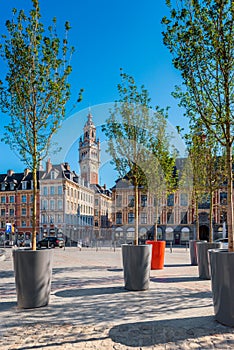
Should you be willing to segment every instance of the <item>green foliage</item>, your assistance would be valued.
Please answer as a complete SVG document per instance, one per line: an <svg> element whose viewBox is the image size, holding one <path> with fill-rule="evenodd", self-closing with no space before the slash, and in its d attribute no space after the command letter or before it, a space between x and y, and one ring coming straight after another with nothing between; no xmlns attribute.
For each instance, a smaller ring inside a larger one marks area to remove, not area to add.
<svg viewBox="0 0 234 350"><path fill-rule="evenodd" d="M142 191L148 191L158 197L167 190L173 179L174 159L169 150L169 138L166 132L166 122L167 112L156 108L156 112L153 112L150 107L150 98L148 93L143 84L139 89L136 84L133 77L125 73L121 69L121 82L118 86L120 99L115 105L109 116L103 129L108 140L108 152L111 156L117 170L122 178L127 175L133 184L136 192L140 186ZM138 234L136 226L134 234ZM134 215L138 219L138 212Z"/></svg>
<svg viewBox="0 0 234 350"><path fill-rule="evenodd" d="M165 29L163 36L164 43L169 49L173 56L173 63L175 67L180 70L183 80L183 87L177 87L173 95L180 100L180 106L185 107L185 113L190 119L191 128L197 123L202 124L205 133L215 139L219 144L225 148L225 167L227 171L228 213L229 250L234 251L234 215L232 161L234 134L234 23L234 4L233 0L198 0L186 1L182 0L166 1L170 11L170 16L162 19Z"/></svg>
<svg viewBox="0 0 234 350"><path fill-rule="evenodd" d="M46 31L43 25L40 21L41 16L39 6L39 2L35 0L33 3L33 7L28 17L23 9L19 11L13 9L13 15L12 19L6 21L7 35L2 35L1 55L7 64L8 70L5 79L5 84L1 86L0 106L3 112L7 113L11 118L11 123L7 126L4 141L10 145L13 150L17 149L23 159L32 170L33 162L38 165L46 156L51 143L52 136L60 126L60 123L65 114L65 104L70 96L70 87L67 78L71 72L70 59L73 48L68 48L67 39L63 42L57 37L56 28L56 19L53 20L53 25ZM69 28L69 24L65 23L65 39Z"/></svg>
<svg viewBox="0 0 234 350"><path fill-rule="evenodd" d="M4 84L0 86L0 109L11 117L11 122L7 125L4 140L13 150L17 150L23 160L32 171L33 175L33 208L32 221L33 225L32 240L32 250L36 249L37 171L41 161L47 156L51 143L52 137L59 127L65 113L65 105L70 96L70 87L68 81L68 77L71 72L70 57L74 49L67 46L67 33L70 28L69 24L65 23L65 37L62 42L58 37L56 31L56 19L53 19L53 25L46 30L40 20L41 16L38 0L32 0L33 7L28 16L24 10L12 10L12 19L6 21L7 35L1 35L2 42L0 47L1 55L7 65L7 71Z"/></svg>
<svg viewBox="0 0 234 350"><path fill-rule="evenodd" d="M226 0L184 1L180 0L173 8L169 3L170 13L170 19L164 17L162 21L166 29L163 33L164 44L168 47L173 56L173 62L175 67L180 70L183 80L184 89L178 87L173 95L180 99L180 103L186 110L186 115L193 119L201 117L207 129L224 145L227 140L233 142L234 128L233 124L234 86L233 71L234 73L234 25L234 4L232 0ZM228 129L230 125L231 129L231 140Z"/></svg>

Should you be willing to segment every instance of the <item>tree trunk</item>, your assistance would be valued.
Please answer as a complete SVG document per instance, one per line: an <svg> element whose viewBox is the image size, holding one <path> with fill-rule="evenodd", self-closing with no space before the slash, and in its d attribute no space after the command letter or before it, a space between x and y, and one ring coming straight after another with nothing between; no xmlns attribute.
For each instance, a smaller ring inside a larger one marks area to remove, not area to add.
<svg viewBox="0 0 234 350"><path fill-rule="evenodd" d="M158 201L156 198L155 212L155 216L156 216L155 220L154 229L154 241L157 241L157 231L158 223L157 225L158 219L158 212L159 204L158 206Z"/></svg>
<svg viewBox="0 0 234 350"><path fill-rule="evenodd" d="M209 220L209 229L210 227L209 234L209 242L212 242L213 240L213 192L211 189L210 194L210 205Z"/></svg>
<svg viewBox="0 0 234 350"><path fill-rule="evenodd" d="M135 200L135 228L134 241L134 245L138 245L138 199L139 195L138 192L138 188L137 184L134 184Z"/></svg>
<svg viewBox="0 0 234 350"><path fill-rule="evenodd" d="M199 221L198 206L198 199L196 194L195 196L195 208L196 224L196 240L200 240L199 227Z"/></svg>
<svg viewBox="0 0 234 350"><path fill-rule="evenodd" d="M37 167L35 166L33 166L33 205L32 222L32 250L36 250L36 234L37 210Z"/></svg>
<svg viewBox="0 0 234 350"><path fill-rule="evenodd" d="M228 235L228 239L229 251L233 252L234 251L234 247L233 243L234 239L234 216L233 209L234 211L233 198L233 193L232 164L232 150L231 143L227 142L227 148L226 146L227 156L228 175L227 196L227 217Z"/></svg>

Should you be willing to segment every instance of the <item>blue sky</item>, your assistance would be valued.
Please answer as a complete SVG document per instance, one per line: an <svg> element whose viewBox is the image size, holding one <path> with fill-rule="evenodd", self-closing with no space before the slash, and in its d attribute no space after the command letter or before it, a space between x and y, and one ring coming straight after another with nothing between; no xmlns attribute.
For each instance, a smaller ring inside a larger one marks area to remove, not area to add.
<svg viewBox="0 0 234 350"><path fill-rule="evenodd" d="M117 88L119 81L119 70L121 66L126 73L134 76L138 85L144 84L148 90L152 99L152 106L158 105L162 107L170 106L169 120L172 125L180 125L186 128L189 123L183 115L183 111L177 107L177 102L171 95L175 85L181 83L180 74L172 67L171 56L167 49L163 46L161 33L163 29L160 23L162 16L169 14L164 0L148 0L144 1L134 0L98 0L88 0L84 1L76 0L59 1L55 0L40 0L43 23L50 25L52 17L57 17L58 25L58 31L62 32L64 22L68 20L72 28L69 35L70 44L76 48L72 60L73 69L70 80L72 94L71 101L67 107L67 119L75 112L79 115L87 113L90 106L96 125L100 125L99 117L95 115L95 106L113 102L118 99ZM25 166L6 145L0 143L1 156L0 167L0 172L3 173L10 169L21 172ZM31 8L31 0L0 0L0 31L2 32L5 21L11 17L11 9L15 7L26 10ZM84 88L83 101L69 114L70 109L77 97L80 88ZM67 160L76 166L78 159L78 154L75 148L73 154L69 153L68 159L61 159L61 162ZM75 122L77 123L77 138L79 138L83 124L83 119L77 117ZM102 182L112 185L106 170L102 172ZM6 117L1 115L0 132L2 133ZM0 79L3 79L2 73L0 73ZM70 137L64 133L63 137ZM78 171L78 167L73 170Z"/></svg>

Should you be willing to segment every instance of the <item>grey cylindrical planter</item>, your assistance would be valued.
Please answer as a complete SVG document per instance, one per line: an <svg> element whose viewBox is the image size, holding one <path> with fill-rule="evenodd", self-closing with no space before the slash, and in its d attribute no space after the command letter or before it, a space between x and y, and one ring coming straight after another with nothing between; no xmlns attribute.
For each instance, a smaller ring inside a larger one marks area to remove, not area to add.
<svg viewBox="0 0 234 350"><path fill-rule="evenodd" d="M210 263L211 269L211 282L213 298L214 310L216 320L221 323L230 327L234 327L234 268L234 252L230 252L226 249L219 249L217 250L209 250Z"/></svg>
<svg viewBox="0 0 234 350"><path fill-rule="evenodd" d="M197 252L198 268L199 278L207 280L211 279L210 278L210 265L208 255L208 251L209 249L213 249L220 248L221 244L220 242L206 242L202 241L204 242L197 242Z"/></svg>
<svg viewBox="0 0 234 350"><path fill-rule="evenodd" d="M122 253L123 263L124 277L125 289L134 291L147 290L149 287L150 278L151 262L151 257L152 245L139 245L135 246L125 244L127 245L122 245Z"/></svg>
<svg viewBox="0 0 234 350"><path fill-rule="evenodd" d="M44 306L48 304L49 300L51 286L52 266L52 258L53 250L49 249L44 249L35 251L27 249L28 250L19 249L13 251L13 259L14 267L17 298L18 307L23 308L35 308Z"/></svg>
<svg viewBox="0 0 234 350"><path fill-rule="evenodd" d="M196 243L199 241L195 240L191 240L189 241L189 245L190 255L191 265L196 266L198 265L197 258L197 247Z"/></svg>
<svg viewBox="0 0 234 350"><path fill-rule="evenodd" d="M191 265L196 266L198 265L197 252L197 242L208 242L205 240L191 240L189 241L189 245L190 255Z"/></svg>

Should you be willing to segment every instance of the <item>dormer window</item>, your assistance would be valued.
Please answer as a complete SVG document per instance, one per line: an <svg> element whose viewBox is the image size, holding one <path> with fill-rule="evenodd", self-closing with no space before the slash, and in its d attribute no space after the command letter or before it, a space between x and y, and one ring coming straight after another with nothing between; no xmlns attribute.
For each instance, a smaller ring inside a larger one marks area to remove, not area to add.
<svg viewBox="0 0 234 350"><path fill-rule="evenodd" d="M22 181L22 190L27 190L27 181Z"/></svg>
<svg viewBox="0 0 234 350"><path fill-rule="evenodd" d="M5 184L6 183L1 183L1 190L3 190L4 191L6 187Z"/></svg>
<svg viewBox="0 0 234 350"><path fill-rule="evenodd" d="M59 174L57 170L53 170L52 172L51 170L51 176L50 174L51 180L53 180L57 178Z"/></svg>
<svg viewBox="0 0 234 350"><path fill-rule="evenodd" d="M14 190L14 183L12 181L10 184L10 190Z"/></svg>

